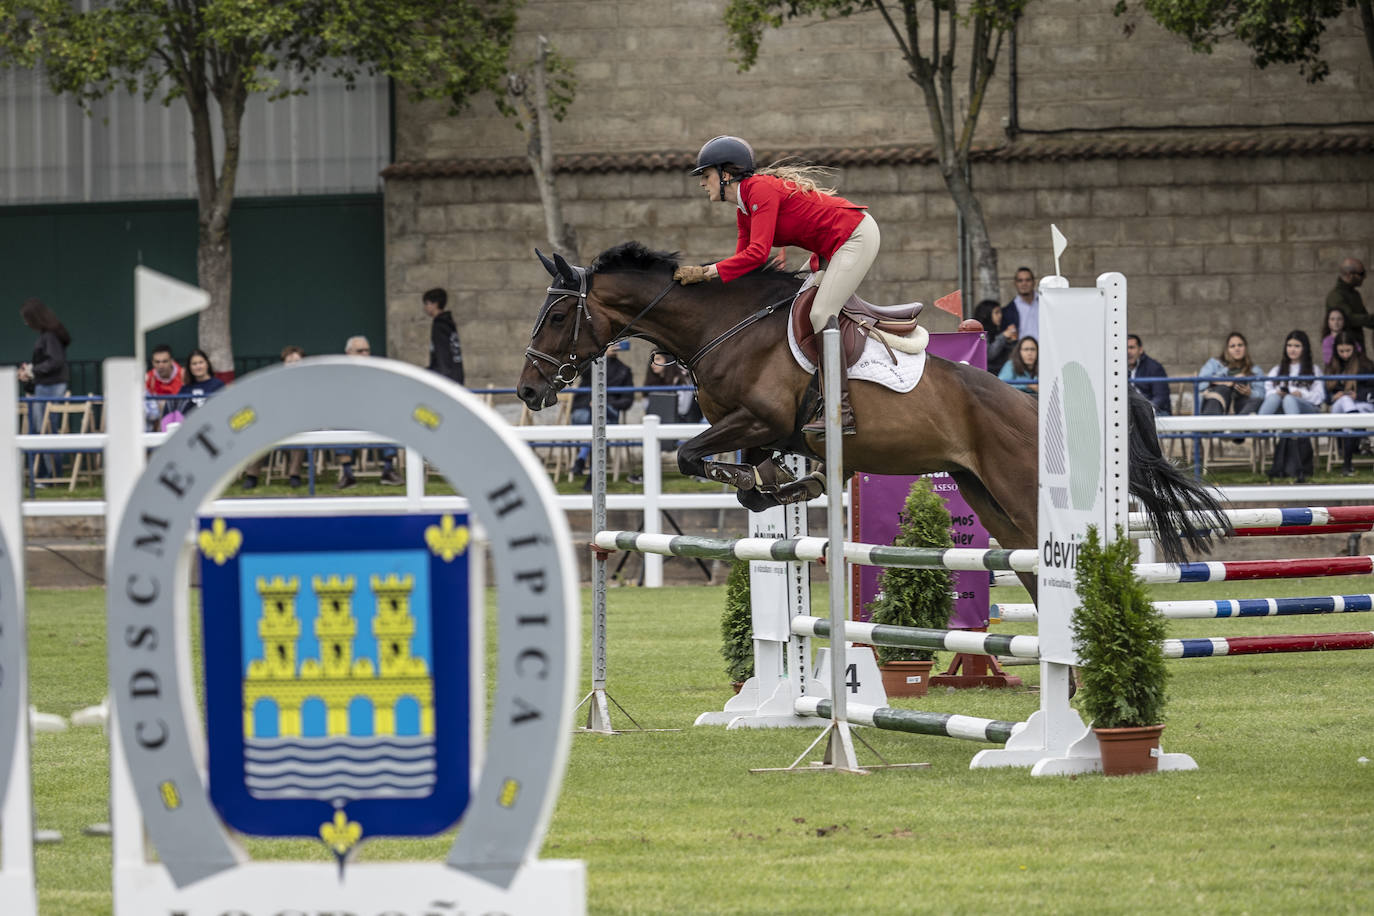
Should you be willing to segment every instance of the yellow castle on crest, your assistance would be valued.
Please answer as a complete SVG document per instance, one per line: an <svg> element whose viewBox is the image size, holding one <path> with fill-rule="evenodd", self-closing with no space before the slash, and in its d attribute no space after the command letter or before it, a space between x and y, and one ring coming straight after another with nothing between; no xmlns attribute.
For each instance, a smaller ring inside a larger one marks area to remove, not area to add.
<svg viewBox="0 0 1374 916"><path fill-rule="evenodd" d="M325 706L325 736L349 736L350 708L357 699L369 700L373 714L372 734L382 737L396 734L396 706L407 698L418 706L420 735L434 735L432 680L425 659L410 656L416 624L409 607L413 576L370 576L376 609L371 628L377 644L378 665L369 658L352 658L358 623L352 611L355 577L311 577L318 608L313 630L319 646L319 658L297 659L302 623L295 610L300 581L294 577L257 578L256 585L264 609L257 627L263 650L262 658L250 660L243 686L245 736L257 738L254 712L261 700L276 703L279 737L302 736L302 706L315 699Z"/></svg>

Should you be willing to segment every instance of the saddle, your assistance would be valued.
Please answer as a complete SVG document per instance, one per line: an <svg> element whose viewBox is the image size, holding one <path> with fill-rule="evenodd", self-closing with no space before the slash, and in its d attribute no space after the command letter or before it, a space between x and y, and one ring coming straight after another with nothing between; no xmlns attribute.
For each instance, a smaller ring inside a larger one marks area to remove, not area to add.
<svg viewBox="0 0 1374 916"><path fill-rule="evenodd" d="M851 296L842 309L839 318L842 351L845 367L853 366L860 359L868 339L875 330L882 332L878 337L896 364L896 356L881 334L904 337L912 333L918 326L918 317L924 306L919 302L885 306L874 305L861 299L856 294ZM819 286L809 286L799 293L792 306L792 323L799 347L808 360L817 365L821 365L820 338L811 327L810 310Z"/></svg>

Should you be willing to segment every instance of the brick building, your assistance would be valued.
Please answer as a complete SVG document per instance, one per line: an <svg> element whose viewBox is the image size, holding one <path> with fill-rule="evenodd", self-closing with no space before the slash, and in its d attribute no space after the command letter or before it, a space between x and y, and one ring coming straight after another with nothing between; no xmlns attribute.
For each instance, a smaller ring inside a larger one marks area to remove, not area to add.
<svg viewBox="0 0 1374 916"><path fill-rule="evenodd" d="M1015 38L1015 67L1004 48L980 124L973 176L999 254L1004 302L1019 264L1050 273L1048 225L1054 221L1071 240L1061 269L1076 284L1089 284L1100 271L1119 270L1129 279L1134 329L1173 374L1191 374L1234 327L1247 332L1259 363L1273 364L1288 329L1317 330L1340 257L1374 255L1374 70L1352 13L1332 24L1323 47L1333 69L1324 84L1308 85L1293 66L1257 70L1238 44L1201 56L1145 18L1114 18L1110 3L1043 0L1030 6ZM790 23L765 35L760 61L750 72L738 73L721 19L727 0L531 1L520 15L523 45L542 32L573 62L580 85L567 119L555 126L560 189L584 259L631 237L698 261L730 254L735 234L731 210L709 205L684 169L702 140L719 133L744 134L766 157L791 152L836 167L842 194L870 206L883 228L883 250L861 292L874 301L931 300L957 286L957 219L932 157L926 111L891 35L875 14L832 22ZM432 285L450 288L472 385L511 385L546 279L530 249L546 245L542 207L522 156L524 136L484 98L456 118L437 105L408 103L397 95L395 163L385 171L387 333L389 356L424 361L428 327L418 297Z"/></svg>

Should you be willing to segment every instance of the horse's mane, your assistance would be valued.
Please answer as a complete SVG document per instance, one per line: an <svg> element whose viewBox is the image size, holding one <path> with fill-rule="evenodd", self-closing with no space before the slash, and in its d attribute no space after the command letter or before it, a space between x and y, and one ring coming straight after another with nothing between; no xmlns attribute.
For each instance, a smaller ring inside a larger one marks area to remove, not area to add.
<svg viewBox="0 0 1374 916"><path fill-rule="evenodd" d="M675 270L679 265L679 252L665 252L651 249L639 242L634 240L621 243L602 252L591 263L589 269L592 274L631 271ZM778 277L797 278L798 272L768 266L764 266L740 278L751 277Z"/></svg>

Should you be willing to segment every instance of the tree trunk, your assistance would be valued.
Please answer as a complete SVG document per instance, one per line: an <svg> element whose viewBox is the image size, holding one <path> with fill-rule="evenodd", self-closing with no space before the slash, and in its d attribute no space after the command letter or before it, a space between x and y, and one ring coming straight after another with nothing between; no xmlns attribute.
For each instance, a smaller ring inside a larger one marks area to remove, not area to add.
<svg viewBox="0 0 1374 916"><path fill-rule="evenodd" d="M964 229L968 237L974 260L974 287L965 299L965 308L971 315L971 310L978 301L989 299L1001 302L997 249L992 244L981 205L965 177L966 163L956 161L953 168L942 168L942 174L949 192L963 220Z"/></svg>
<svg viewBox="0 0 1374 916"><path fill-rule="evenodd" d="M205 350L218 376L232 379L234 369L230 319L231 311L232 250L230 234L227 222L221 230L202 214L199 221L197 260L199 286L210 294L210 305L200 313L198 323L198 340L200 348Z"/></svg>
<svg viewBox="0 0 1374 916"><path fill-rule="evenodd" d="M198 217L197 282L210 296L209 306L200 313L198 321L198 344L207 354L218 375L226 379L234 377L234 365L231 329L232 254L230 222L241 142L240 128L246 95L237 79L216 90L225 144L224 160L216 171L208 101L202 88L199 98L188 92L188 102L191 109L198 196Z"/></svg>
<svg viewBox="0 0 1374 916"><path fill-rule="evenodd" d="M574 264L580 263L576 232L564 219L560 195L557 188L551 127L553 119L547 84L547 61L549 46L547 38L541 35L538 39L538 50L533 69L533 99L523 78L513 75L508 79L508 92L515 105L527 137L526 157L531 167L544 212L548 242L552 248Z"/></svg>

